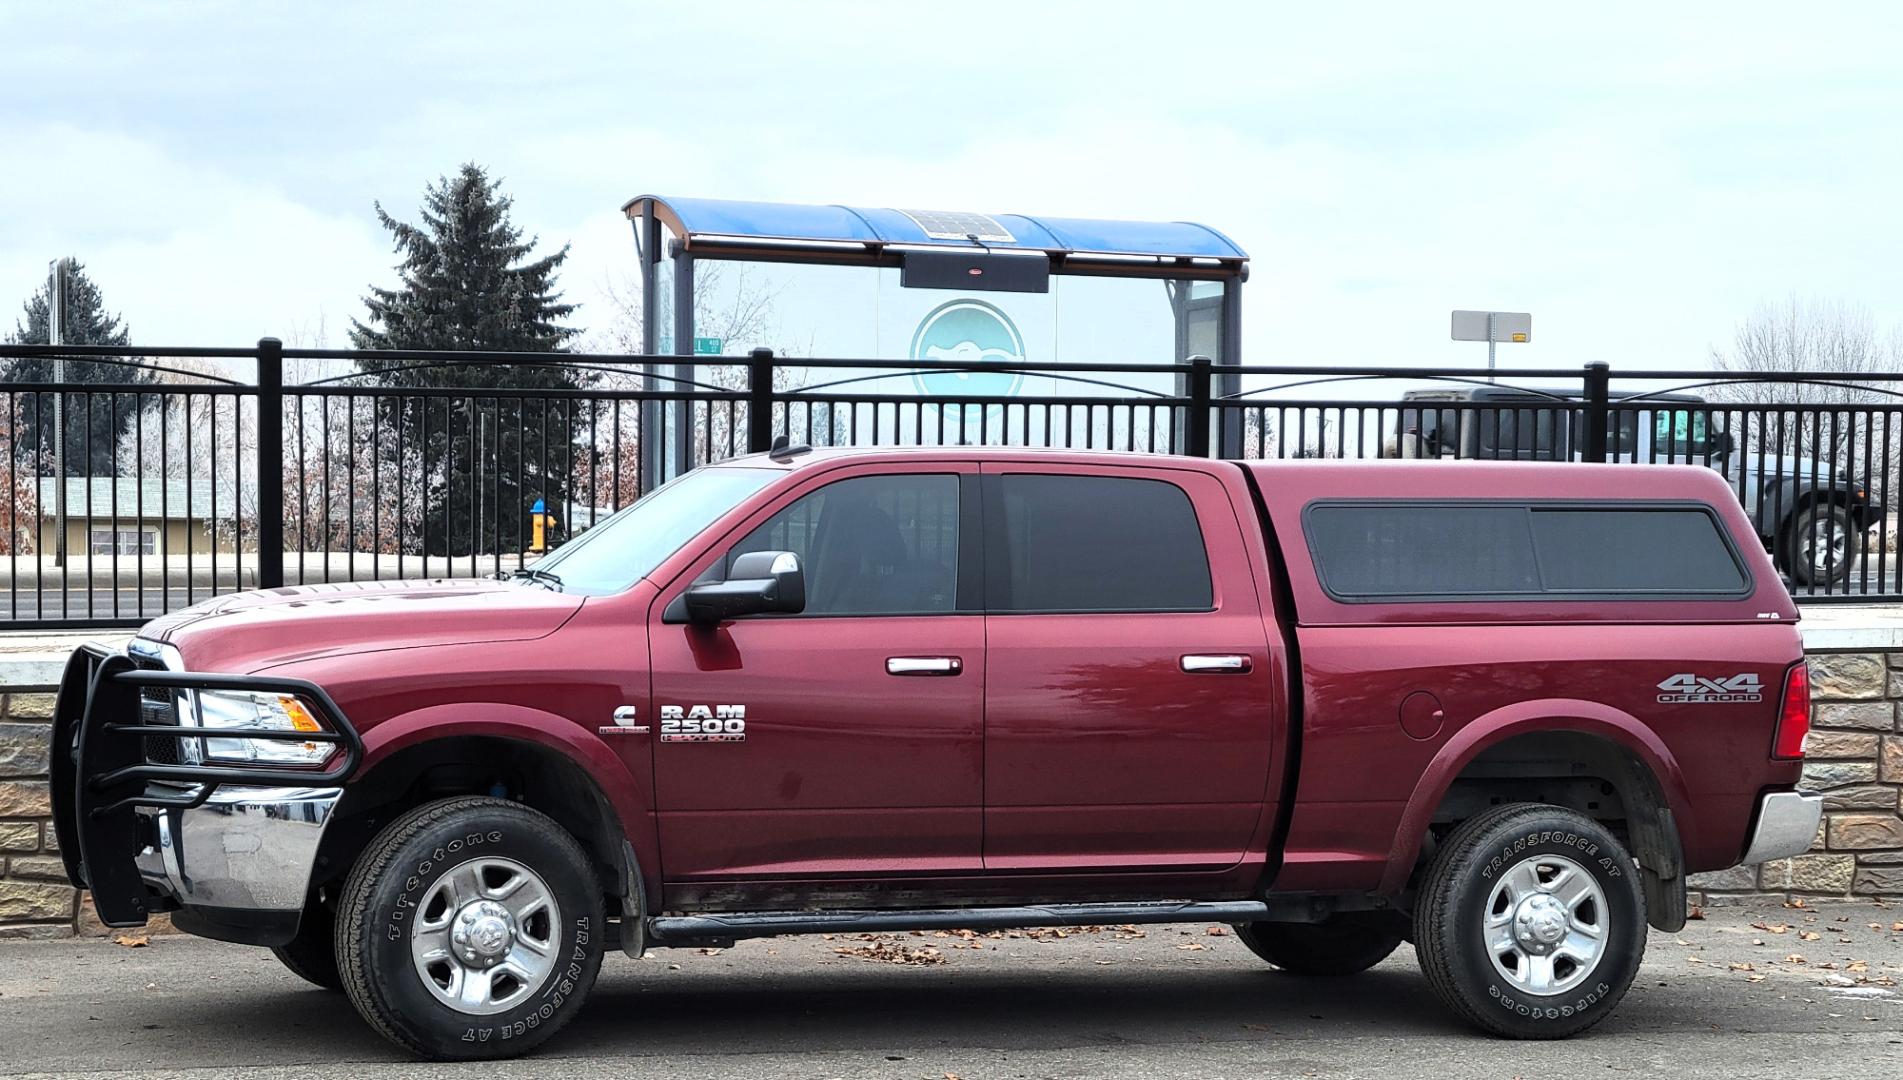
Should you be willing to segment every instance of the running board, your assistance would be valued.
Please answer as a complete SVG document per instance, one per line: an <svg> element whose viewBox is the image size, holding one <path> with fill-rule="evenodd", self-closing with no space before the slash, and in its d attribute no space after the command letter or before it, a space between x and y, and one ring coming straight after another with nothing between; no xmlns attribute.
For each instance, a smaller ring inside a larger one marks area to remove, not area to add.
<svg viewBox="0 0 1903 1080"><path fill-rule="evenodd" d="M1034 906L896 910L735 913L655 917L648 922L647 945L663 947L691 946L773 936L825 933L860 933L947 929L989 930L1032 927L1210 922L1225 923L1261 921L1271 917L1271 904L1261 901L1192 902L1190 901L1060 904Z"/></svg>

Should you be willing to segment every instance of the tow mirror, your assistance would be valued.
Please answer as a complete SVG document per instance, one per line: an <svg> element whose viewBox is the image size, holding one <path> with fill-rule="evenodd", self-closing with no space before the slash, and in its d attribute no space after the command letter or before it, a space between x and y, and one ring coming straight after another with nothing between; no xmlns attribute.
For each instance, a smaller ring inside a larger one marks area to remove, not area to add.
<svg viewBox="0 0 1903 1080"><path fill-rule="evenodd" d="M806 597L803 570L799 557L795 553L782 551L764 551L744 554L735 558L728 580L695 584L683 596L688 622L705 626L741 616L767 613L798 614L804 610Z"/></svg>

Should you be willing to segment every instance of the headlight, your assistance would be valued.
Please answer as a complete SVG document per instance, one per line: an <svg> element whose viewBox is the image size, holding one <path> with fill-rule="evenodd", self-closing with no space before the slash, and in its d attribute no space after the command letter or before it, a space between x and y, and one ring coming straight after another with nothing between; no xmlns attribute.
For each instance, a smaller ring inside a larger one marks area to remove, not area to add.
<svg viewBox="0 0 1903 1080"><path fill-rule="evenodd" d="M290 694L201 690L181 693L181 722L209 729L244 727L315 733L327 731L305 700ZM332 742L245 738L205 738L201 740L185 740L186 757L236 763L297 766L315 766L323 764L336 748Z"/></svg>

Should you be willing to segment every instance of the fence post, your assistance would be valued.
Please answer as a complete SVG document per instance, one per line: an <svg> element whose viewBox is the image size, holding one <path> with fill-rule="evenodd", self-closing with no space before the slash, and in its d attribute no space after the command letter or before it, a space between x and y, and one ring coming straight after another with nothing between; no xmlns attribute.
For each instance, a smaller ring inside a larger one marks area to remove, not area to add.
<svg viewBox="0 0 1903 1080"><path fill-rule="evenodd" d="M1191 456L1210 457L1210 426L1212 362L1208 356L1196 355L1189 358L1191 369L1188 375L1188 411L1185 427L1185 453Z"/></svg>
<svg viewBox="0 0 1903 1080"><path fill-rule="evenodd" d="M1585 439L1582 456L1584 461L1603 463L1607 460L1609 422L1609 365L1605 362L1592 362L1586 366L1584 375L1586 404L1584 417Z"/></svg>
<svg viewBox="0 0 1903 1080"><path fill-rule="evenodd" d="M772 449L772 401L774 366L772 349L757 348L751 351L748 366L748 407L747 444L749 453L761 453Z"/></svg>
<svg viewBox="0 0 1903 1080"><path fill-rule="evenodd" d="M259 339L257 350L257 417L256 473L258 496L257 542L258 546L257 583L260 588L274 588L284 585L283 401L282 342L273 336Z"/></svg>

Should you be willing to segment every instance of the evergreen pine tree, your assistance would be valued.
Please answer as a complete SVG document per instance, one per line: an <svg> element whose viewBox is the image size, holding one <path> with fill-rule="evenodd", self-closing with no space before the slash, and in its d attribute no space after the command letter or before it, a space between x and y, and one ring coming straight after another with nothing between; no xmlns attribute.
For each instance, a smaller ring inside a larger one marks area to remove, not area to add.
<svg viewBox="0 0 1903 1080"><path fill-rule="evenodd" d="M133 394L95 393L65 394L66 444L63 473L68 476L111 476L116 445L133 423L142 401ZM64 290L65 309L61 327L62 345L129 346L129 332L120 317L107 311L101 290L76 260L71 266ZM53 475L54 394L26 394L15 400L15 455L23 464L28 463L44 475ZM155 372L120 356L113 362L68 357L60 373L67 384L97 385L103 390L114 384L146 385L156 381ZM12 344L43 345L50 343L52 286L49 280L27 299L22 316L6 339ZM0 383L53 382L57 372L53 358L30 357L12 360L0 374Z"/></svg>
<svg viewBox="0 0 1903 1080"><path fill-rule="evenodd" d="M468 388L470 397L407 399L379 407L380 422L402 425L408 460L398 467L422 472L428 553L517 552L527 546L530 504L544 498L553 509L564 504L571 486L577 434L587 425L589 404L570 398L483 397L484 389L575 390L587 384L586 372L556 364L517 364L477 361L423 365L396 356L361 360L358 367L372 380L386 386ZM569 248L533 259L536 238L525 239L509 218L512 200L473 162L427 188L417 225L398 220L376 205L378 220L393 236L400 284L392 290L373 286L365 298L368 319L352 321L350 340L359 349L407 351L559 352L578 331L560 324L575 308L562 302L554 280ZM395 438L384 439L385 452L394 454Z"/></svg>

